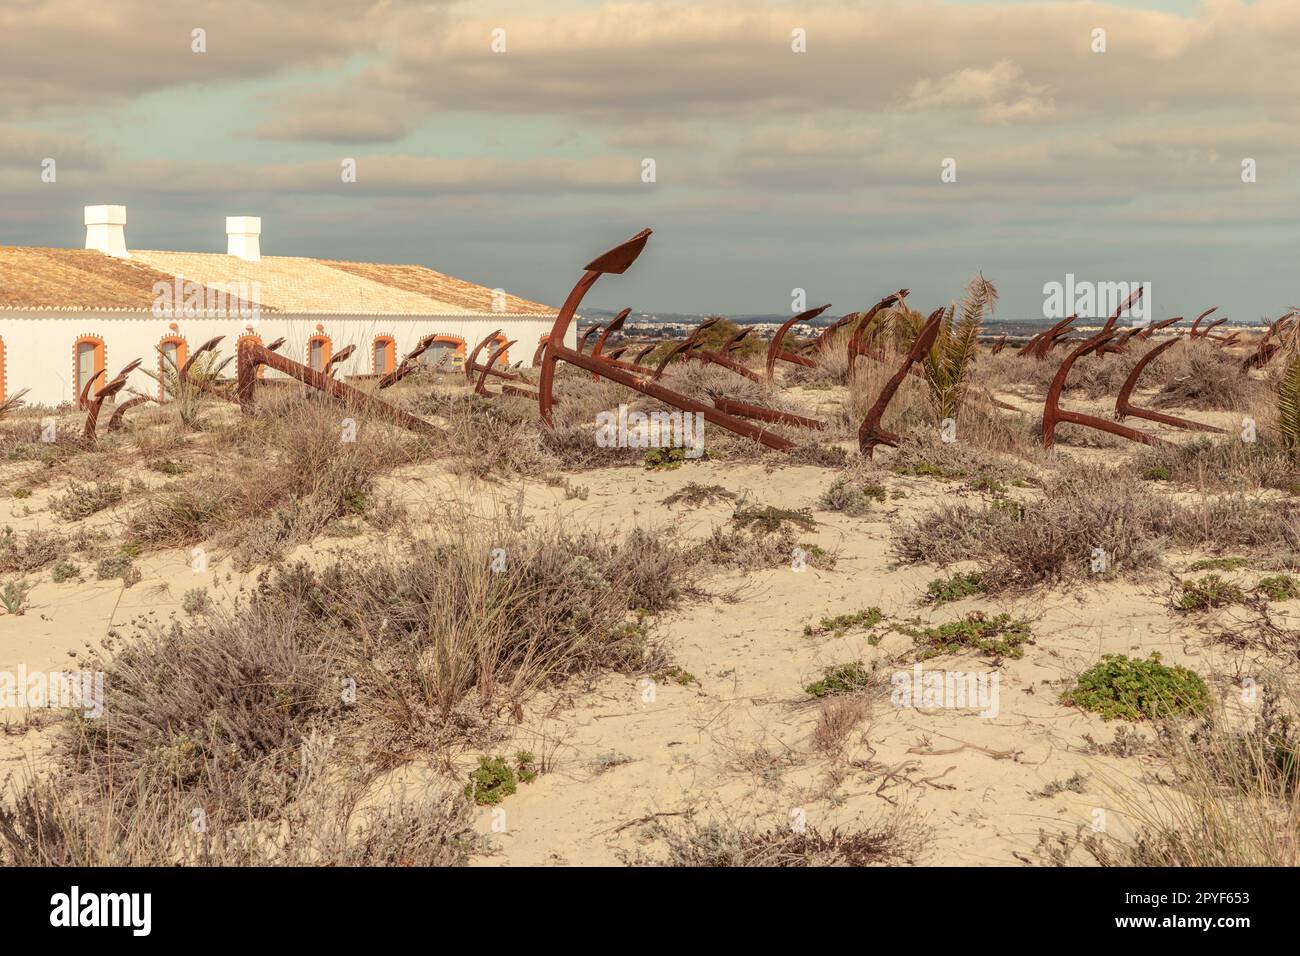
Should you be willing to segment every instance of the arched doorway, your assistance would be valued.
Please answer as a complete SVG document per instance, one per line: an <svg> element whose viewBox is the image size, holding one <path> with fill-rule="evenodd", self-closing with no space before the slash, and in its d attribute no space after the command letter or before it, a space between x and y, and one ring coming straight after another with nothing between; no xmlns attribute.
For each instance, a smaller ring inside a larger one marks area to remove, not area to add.
<svg viewBox="0 0 1300 956"><path fill-rule="evenodd" d="M73 379L74 387L73 402L82 407L81 396L83 390L92 380L96 381L96 389L105 383L100 379L96 380L96 375L103 372L105 365L105 348L102 338L92 335L84 335L77 338L74 344L74 360Z"/></svg>
<svg viewBox="0 0 1300 956"><path fill-rule="evenodd" d="M178 334L173 333L163 337L158 346L159 360L159 400L171 398L174 387L178 380L178 374L188 359L188 347L185 339Z"/></svg>

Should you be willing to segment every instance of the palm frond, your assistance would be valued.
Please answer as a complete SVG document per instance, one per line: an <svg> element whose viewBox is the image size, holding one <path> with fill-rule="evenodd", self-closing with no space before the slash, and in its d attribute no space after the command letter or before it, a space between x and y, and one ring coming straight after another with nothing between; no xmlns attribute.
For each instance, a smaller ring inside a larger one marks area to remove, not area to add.
<svg viewBox="0 0 1300 956"><path fill-rule="evenodd" d="M1280 381L1278 389L1279 427L1284 443L1293 453L1300 448L1300 356L1296 356L1290 363Z"/></svg>
<svg viewBox="0 0 1300 956"><path fill-rule="evenodd" d="M4 418L24 404L24 397L27 393L29 389L22 389L3 401L0 401L0 419Z"/></svg>

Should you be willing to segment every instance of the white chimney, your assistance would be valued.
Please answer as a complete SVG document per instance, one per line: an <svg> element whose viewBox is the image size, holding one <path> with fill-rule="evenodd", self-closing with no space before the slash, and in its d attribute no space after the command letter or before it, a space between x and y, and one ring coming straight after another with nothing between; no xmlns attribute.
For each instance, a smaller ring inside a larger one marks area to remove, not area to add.
<svg viewBox="0 0 1300 956"><path fill-rule="evenodd" d="M228 254L249 261L260 261L260 243L261 221L260 217L248 217L226 217L226 229L228 237Z"/></svg>
<svg viewBox="0 0 1300 956"><path fill-rule="evenodd" d="M125 241L126 207L119 205L100 205L84 207L84 220L87 228L85 248L97 250L114 257L129 257Z"/></svg>

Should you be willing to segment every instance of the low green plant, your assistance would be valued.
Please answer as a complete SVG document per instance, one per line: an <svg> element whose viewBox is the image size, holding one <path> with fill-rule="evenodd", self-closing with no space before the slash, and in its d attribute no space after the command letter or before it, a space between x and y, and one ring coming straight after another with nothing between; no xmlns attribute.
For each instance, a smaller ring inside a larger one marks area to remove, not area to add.
<svg viewBox="0 0 1300 956"><path fill-rule="evenodd" d="M1241 557L1217 557L1219 558L1200 559L1191 564L1189 570L1194 572L1207 571L1233 571L1242 569L1248 566L1248 559Z"/></svg>
<svg viewBox="0 0 1300 956"><path fill-rule="evenodd" d="M515 767L518 780L523 783L532 783L540 773L539 765L536 757L531 751L520 750L515 753Z"/></svg>
<svg viewBox="0 0 1300 956"><path fill-rule="evenodd" d="M682 686L688 686L692 684L699 686L700 682L693 674L678 665L673 665L659 671L652 676L654 680L661 683L675 683Z"/></svg>
<svg viewBox="0 0 1300 956"><path fill-rule="evenodd" d="M593 761L593 773L602 774L616 767L632 763L634 758L628 754L616 751L608 751L598 754Z"/></svg>
<svg viewBox="0 0 1300 956"><path fill-rule="evenodd" d="M983 581L983 575L977 571L955 573L946 578L938 578L931 580L927 586L926 596L921 600L925 603L938 605L959 600L979 594L983 594L986 590Z"/></svg>
<svg viewBox="0 0 1300 956"><path fill-rule="evenodd" d="M662 503L667 506L678 504L684 504L694 508L703 505L710 505L719 500L730 500L735 498L736 494L719 484L707 485L691 482L681 489L667 496Z"/></svg>
<svg viewBox="0 0 1300 956"><path fill-rule="evenodd" d="M149 466L152 471L171 476L179 476L187 473L192 469L185 463L177 459L163 458L151 462Z"/></svg>
<svg viewBox="0 0 1300 956"><path fill-rule="evenodd" d="M787 523L805 531L812 531L818 525L808 508L798 510L778 508L773 506L738 508L734 511L732 521L740 528L753 530L763 534L767 534L781 531Z"/></svg>
<svg viewBox="0 0 1300 956"><path fill-rule="evenodd" d="M469 774L469 781L464 790L465 795L479 805L497 805L507 796L513 795L517 790L517 778L515 772L502 756L482 756L476 769Z"/></svg>
<svg viewBox="0 0 1300 956"><path fill-rule="evenodd" d="M8 614L15 616L20 616L25 612L27 596L32 588L22 578L16 578L8 581L0 588L0 603Z"/></svg>
<svg viewBox="0 0 1300 956"><path fill-rule="evenodd" d="M644 467L648 470L674 470L682 466L689 459L684 448L675 447L671 448L654 448L647 451L644 460Z"/></svg>
<svg viewBox="0 0 1300 956"><path fill-rule="evenodd" d="M874 667L865 667L860 660L826 668L821 678L807 685L805 692L816 699L834 695L853 693L869 688L877 682Z"/></svg>
<svg viewBox="0 0 1300 956"><path fill-rule="evenodd" d="M1201 577L1195 581L1184 581L1175 605L1182 611L1192 612L1230 605L1244 603L1246 599L1245 592L1239 586L1223 581L1217 574L1209 574Z"/></svg>
<svg viewBox="0 0 1300 956"><path fill-rule="evenodd" d="M823 570L833 570L837 562L837 554L811 542L801 542L798 546L802 551L807 564L815 568Z"/></svg>
<svg viewBox="0 0 1300 956"><path fill-rule="evenodd" d="M816 626L806 625L804 632L807 636L819 634L831 633L836 637L842 637L849 629L860 628L869 629L883 622L884 616L879 607L872 606L855 612L829 617L823 617Z"/></svg>
<svg viewBox="0 0 1300 956"><path fill-rule="evenodd" d="M80 568L75 564L66 560L59 560L52 566L52 580L56 583L63 583L70 580L80 579Z"/></svg>
<svg viewBox="0 0 1300 956"><path fill-rule="evenodd" d="M973 611L960 620L921 629L904 629L920 648L920 659L971 650L998 657L1022 658L1024 653L1024 645L1032 640L1032 630L1027 622L1003 613L990 618L980 611Z"/></svg>
<svg viewBox="0 0 1300 956"><path fill-rule="evenodd" d="M1087 776L1077 771L1066 780L1054 780L1038 791L1038 796L1050 798L1066 791L1077 793L1083 793L1086 788Z"/></svg>
<svg viewBox="0 0 1300 956"><path fill-rule="evenodd" d="M1300 586L1294 578L1285 574L1263 577L1256 585L1256 591L1262 594L1270 601L1281 601L1294 599L1300 596Z"/></svg>
<svg viewBox="0 0 1300 956"><path fill-rule="evenodd" d="M99 580L125 579L133 567L132 557L126 554L117 554L100 560L96 566L96 575Z"/></svg>
<svg viewBox="0 0 1300 956"><path fill-rule="evenodd" d="M1190 669L1177 665L1171 666L1161 663L1159 653L1154 651L1148 659L1137 659L1118 654L1103 656L1100 662L1079 675L1075 686L1062 695L1061 703L1096 713L1108 720L1116 718L1135 720L1201 713L1209 707L1209 691L1203 679Z"/></svg>
<svg viewBox="0 0 1300 956"><path fill-rule="evenodd" d="M836 511L852 516L858 516L868 512L873 502L881 503L887 500L888 494L887 489L880 483L856 481L846 475L841 475L823 492L819 499L819 505L825 510Z"/></svg>

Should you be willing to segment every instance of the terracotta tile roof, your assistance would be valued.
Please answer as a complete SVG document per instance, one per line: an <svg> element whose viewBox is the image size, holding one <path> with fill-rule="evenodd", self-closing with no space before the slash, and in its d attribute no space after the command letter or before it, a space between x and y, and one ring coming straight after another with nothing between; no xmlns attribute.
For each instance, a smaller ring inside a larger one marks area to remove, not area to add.
<svg viewBox="0 0 1300 956"><path fill-rule="evenodd" d="M132 250L130 259L117 259L93 250L0 247L0 309L20 310L152 311L155 282L173 283L176 277L214 289L230 289L258 304L263 311L329 315L554 316L556 309L507 294L504 312L493 312L493 290L416 265L391 265L271 256L252 262L224 254Z"/></svg>
<svg viewBox="0 0 1300 956"><path fill-rule="evenodd" d="M0 246L0 310L107 311L152 312L155 301L154 285L159 282L175 287L174 276L137 260L115 258L94 250ZM235 298L219 299L214 295L210 301L224 301L231 312L251 307Z"/></svg>
<svg viewBox="0 0 1300 956"><path fill-rule="evenodd" d="M493 312L493 289L452 277L418 265L395 265L325 260L316 260L324 264L379 283L450 303L475 312ZM504 308L501 314L531 315L553 317L557 309L508 294L504 295Z"/></svg>

